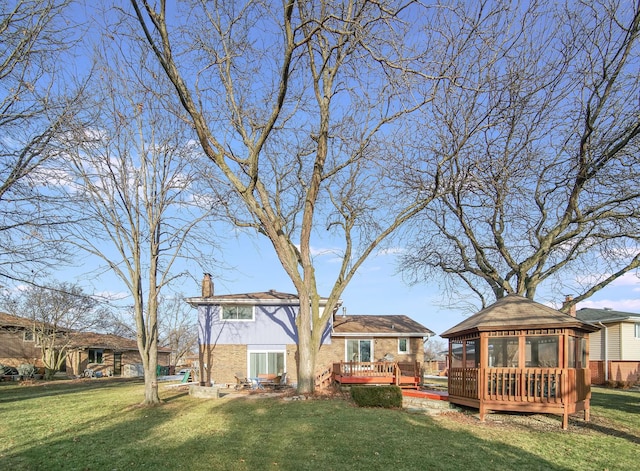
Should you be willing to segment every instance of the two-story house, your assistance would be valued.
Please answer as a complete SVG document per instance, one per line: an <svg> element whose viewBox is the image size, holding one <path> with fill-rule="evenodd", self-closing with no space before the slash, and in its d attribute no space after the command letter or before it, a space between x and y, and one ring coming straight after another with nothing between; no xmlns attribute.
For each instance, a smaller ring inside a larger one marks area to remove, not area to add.
<svg viewBox="0 0 640 471"><path fill-rule="evenodd" d="M603 309L583 308L576 311L576 317L601 328L590 334L590 364L592 384L602 384L608 381L616 381L635 382L640 381L640 314L618 311L607 308Z"/></svg>
<svg viewBox="0 0 640 471"><path fill-rule="evenodd" d="M279 375L286 372L290 383L297 383L296 355L298 335L295 321L299 311L299 300L297 295L273 291L238 294L214 295L213 284L209 275L204 275L202 296L185 299L189 304L198 309L200 346L202 350L208 352L203 361L210 368L212 380L216 383L234 383L236 375L251 378L266 374ZM422 361L424 340L434 334L431 330L403 315L376 316L372 315L347 315L334 312L325 332L317 359L317 368L327 370L334 362L347 361L369 362L384 358L405 362ZM324 309L327 299L320 299L320 310Z"/></svg>

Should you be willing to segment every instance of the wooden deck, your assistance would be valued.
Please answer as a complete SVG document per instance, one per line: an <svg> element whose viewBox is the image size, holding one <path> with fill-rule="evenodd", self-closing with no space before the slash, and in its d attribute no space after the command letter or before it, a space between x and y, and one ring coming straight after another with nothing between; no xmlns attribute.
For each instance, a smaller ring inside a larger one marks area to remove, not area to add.
<svg viewBox="0 0 640 471"><path fill-rule="evenodd" d="M396 385L402 388L413 389L417 389L420 382L420 364L417 362L383 362L346 362L334 363L332 369L332 380L336 383L342 385Z"/></svg>

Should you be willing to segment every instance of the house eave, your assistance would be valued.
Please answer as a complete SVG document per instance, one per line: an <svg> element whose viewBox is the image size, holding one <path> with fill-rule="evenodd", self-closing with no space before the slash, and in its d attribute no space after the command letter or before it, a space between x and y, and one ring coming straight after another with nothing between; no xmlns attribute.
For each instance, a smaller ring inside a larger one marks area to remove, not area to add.
<svg viewBox="0 0 640 471"><path fill-rule="evenodd" d="M429 337L435 334L428 332L407 332L409 333L401 332L351 332L347 333L337 332L333 331L331 335L333 337Z"/></svg>
<svg viewBox="0 0 640 471"><path fill-rule="evenodd" d="M244 305L267 306L280 306L284 305L291 306L299 306L300 304L299 299L258 299L241 299L229 297L230 298L218 297L213 298L193 297L185 298L185 301L193 307L212 305ZM322 307L326 306L327 300L322 298L318 304ZM342 301L339 301L337 305L339 307Z"/></svg>
<svg viewBox="0 0 640 471"><path fill-rule="evenodd" d="M622 318L620 317L616 318L602 319L595 320L583 321L589 324L596 325L600 323L607 323L611 324L623 322L631 322L633 323L640 322L640 317L636 316L630 316Z"/></svg>

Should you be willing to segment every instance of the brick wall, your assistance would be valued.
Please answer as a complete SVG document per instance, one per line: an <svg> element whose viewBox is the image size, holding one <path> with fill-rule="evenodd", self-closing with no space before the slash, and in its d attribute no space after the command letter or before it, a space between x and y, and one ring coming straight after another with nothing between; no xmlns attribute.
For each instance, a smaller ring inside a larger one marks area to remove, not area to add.
<svg viewBox="0 0 640 471"><path fill-rule="evenodd" d="M217 384L236 384L235 374L239 373L244 377L247 373L247 345L237 345L219 344L212 350L211 367L211 379ZM376 338L374 342L374 360L378 360L386 353L392 354L395 361L417 361L422 362L423 355L421 338L410 339L410 354L398 354L398 338ZM345 338L333 338L331 344L323 344L318 352L316 360L317 374L336 362L344 361L345 349ZM297 346L289 343L286 347L286 358L287 380L288 384L297 383L297 363L296 358Z"/></svg>
<svg viewBox="0 0 640 471"><path fill-rule="evenodd" d="M608 372L609 380L611 381L640 382L640 361L608 361ZM604 361L598 360L590 360L589 365L591 376L591 384L604 384L605 380Z"/></svg>

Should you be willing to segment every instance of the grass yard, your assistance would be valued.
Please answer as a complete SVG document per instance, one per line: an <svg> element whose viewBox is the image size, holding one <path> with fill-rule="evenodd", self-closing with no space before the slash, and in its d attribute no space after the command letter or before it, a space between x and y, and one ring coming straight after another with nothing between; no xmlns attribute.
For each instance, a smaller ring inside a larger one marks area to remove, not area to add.
<svg viewBox="0 0 640 471"><path fill-rule="evenodd" d="M25 386L0 382L0 468L13 471L62 470L324 470L528 470L638 470L640 453L640 392L594 388L591 424L583 422L580 417L570 419L569 431L562 431L558 417L540 416L492 415L481 424L472 411L453 412L434 417L399 410L359 409L347 400L336 398L285 401L280 398L228 398L205 400L191 398L186 392L161 388L162 406L154 408L137 407L143 396L142 383L110 380L86 380Z"/></svg>

